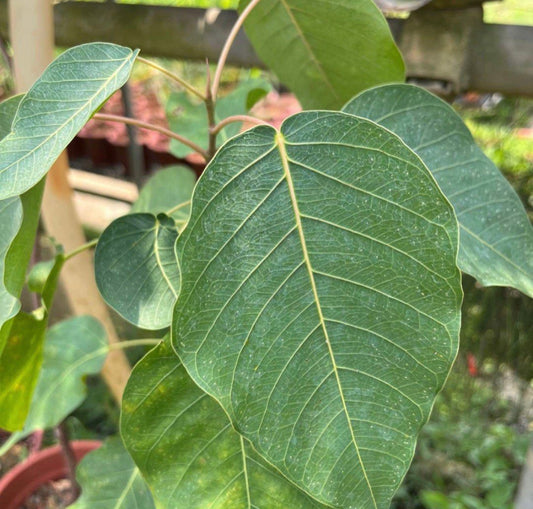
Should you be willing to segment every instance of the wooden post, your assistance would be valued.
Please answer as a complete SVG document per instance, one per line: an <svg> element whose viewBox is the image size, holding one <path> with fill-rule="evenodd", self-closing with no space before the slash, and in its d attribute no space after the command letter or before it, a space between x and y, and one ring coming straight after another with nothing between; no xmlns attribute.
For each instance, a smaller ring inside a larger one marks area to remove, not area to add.
<svg viewBox="0 0 533 509"><path fill-rule="evenodd" d="M29 89L53 58L54 45L53 20L53 6L51 0L11 0L9 4L9 15L11 39L14 55L14 69L17 91L23 92ZM56 239L68 252L83 244L86 240L72 201L72 191L67 179L69 170L68 158L65 151L52 167L47 178L41 212L42 221L47 233ZM99 320L105 327L110 344L119 341L107 309L96 287L92 260L89 252L84 252L69 260L64 266L60 280L68 299L71 310L75 315L90 314ZM108 355L101 374L116 400L120 402L123 391L130 373L130 366L124 353L119 350L114 350Z"/></svg>
<svg viewBox="0 0 533 509"><path fill-rule="evenodd" d="M533 509L533 441L532 439L528 452L525 465L522 470L517 496L515 502L515 509Z"/></svg>

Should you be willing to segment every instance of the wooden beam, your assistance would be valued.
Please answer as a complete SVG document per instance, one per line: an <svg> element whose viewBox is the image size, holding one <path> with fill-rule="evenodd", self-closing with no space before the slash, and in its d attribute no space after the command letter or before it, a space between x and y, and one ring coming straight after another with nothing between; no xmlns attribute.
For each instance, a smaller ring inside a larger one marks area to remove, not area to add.
<svg viewBox="0 0 533 509"><path fill-rule="evenodd" d="M57 3L54 8L54 18L56 30L56 45L68 47L87 42L102 41L110 42L134 48L140 48L143 54L178 59L186 59L216 62L226 37L237 18L236 12L229 10L205 9L123 4L75 1ZM244 67L262 65L245 35L241 31L228 58L229 64ZM0 0L0 33L7 38L7 25L4 14L8 0Z"/></svg>
<svg viewBox="0 0 533 509"><path fill-rule="evenodd" d="M484 24L478 35L479 39L470 51L470 64L468 88L479 91L488 92L500 92L508 95L533 96L533 27L491 24Z"/></svg>

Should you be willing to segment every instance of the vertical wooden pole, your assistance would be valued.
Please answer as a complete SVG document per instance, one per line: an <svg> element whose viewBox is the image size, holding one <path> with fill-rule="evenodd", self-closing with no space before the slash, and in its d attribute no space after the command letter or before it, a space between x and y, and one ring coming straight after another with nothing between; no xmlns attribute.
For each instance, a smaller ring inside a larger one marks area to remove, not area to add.
<svg viewBox="0 0 533 509"><path fill-rule="evenodd" d="M46 67L53 60L54 42L53 7L52 0L10 0L9 5L10 37L14 55L14 69L16 86L19 93L28 90ZM41 213L42 220L46 231L69 251L79 246L85 242L84 234L73 204L72 192L67 179L69 168L66 152L64 152L52 167L47 177ZM76 315L89 314L97 318L105 327L110 344L119 341L107 309L96 287L92 258L88 251L74 257L66 263L62 271L61 282L66 293L72 312ZM119 402L130 373L130 366L124 353L119 350L113 350L107 357L102 374L114 397Z"/></svg>
<svg viewBox="0 0 533 509"><path fill-rule="evenodd" d="M533 441L532 439L528 452L525 465L522 470L518 491L515 502L515 509L533 509Z"/></svg>

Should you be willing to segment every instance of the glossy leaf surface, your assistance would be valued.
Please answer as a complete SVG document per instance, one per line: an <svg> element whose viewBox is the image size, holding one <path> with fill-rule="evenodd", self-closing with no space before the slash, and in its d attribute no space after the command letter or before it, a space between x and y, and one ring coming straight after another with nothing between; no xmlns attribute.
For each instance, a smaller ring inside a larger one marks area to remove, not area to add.
<svg viewBox="0 0 533 509"><path fill-rule="evenodd" d="M119 314L132 323L145 329L156 330L166 327L170 324L172 311L179 289L179 270L174 248L178 232L173 219L163 214L156 216L145 213L136 213L116 219L101 235L95 253L95 274L98 287L103 297Z"/></svg>
<svg viewBox="0 0 533 509"><path fill-rule="evenodd" d="M257 127L228 141L219 151L198 182L193 199L191 217L176 246L182 272L181 289L173 317L173 345L194 380L221 403L238 431L251 441L260 454L321 502L341 508L387 507L411 461L417 433L427 419L435 397L447 377L457 351L461 300L460 273L456 266L458 231L453 210L422 163L396 136L369 121L341 113L308 111L285 120L280 133L269 127Z"/></svg>
<svg viewBox="0 0 533 509"><path fill-rule="evenodd" d="M204 103L193 98L186 92L176 92L170 95L167 105L167 115L171 129L191 140L207 151L209 135L207 117ZM246 114L256 102L270 90L270 85L265 80L257 78L251 78L241 82L236 88L226 95L219 98L216 105L215 116L215 121L218 122L230 116ZM242 124L238 122L227 125L217 136L217 140L220 145L238 133L241 128ZM193 152L191 148L175 140L171 140L171 153L181 158Z"/></svg>
<svg viewBox="0 0 533 509"><path fill-rule="evenodd" d="M28 314L20 312L15 318L11 327L8 340L0 358L0 427L11 432L22 428L27 416L41 367L44 338L47 322L46 317L35 314Z"/></svg>
<svg viewBox="0 0 533 509"><path fill-rule="evenodd" d="M423 89L408 85L389 85L364 92L345 106L344 111L371 119L394 132L419 155L434 176L442 190L455 208L460 228L459 268L477 278L484 285L512 286L533 297L533 230L521 201L511 186L497 168L476 144L469 131L455 111L446 103Z"/></svg>
<svg viewBox="0 0 533 509"><path fill-rule="evenodd" d="M116 437L107 441L103 446L84 457L77 469L77 479L82 488L82 496L73 504L68 507L72 509L156 509L150 492L138 469L125 449L120 439Z"/></svg>
<svg viewBox="0 0 533 509"><path fill-rule="evenodd" d="M258 509L274 509L279 508L308 509L325 507L311 499L264 462L232 428L225 413L215 401L195 385L170 347L162 343L149 353L135 368L128 382L123 400L121 431L125 444L163 508L181 507L179 502L187 500L187 509L247 509L251 507Z"/></svg>
<svg viewBox="0 0 533 509"><path fill-rule="evenodd" d="M296 95L305 109L315 108L332 109L339 108L357 92L381 83L404 80L404 64L390 32L387 22L372 0L312 0L262 0L253 10L245 22L246 32L259 56ZM245 0L241 2L241 9L250 2Z"/></svg>
<svg viewBox="0 0 533 509"><path fill-rule="evenodd" d="M0 142L0 200L21 194L39 182L62 151L105 100L114 92L124 84L128 77L137 53L127 48L115 45L102 43L93 43L75 47L66 51L50 64L43 74L22 99L14 119L11 132Z"/></svg>

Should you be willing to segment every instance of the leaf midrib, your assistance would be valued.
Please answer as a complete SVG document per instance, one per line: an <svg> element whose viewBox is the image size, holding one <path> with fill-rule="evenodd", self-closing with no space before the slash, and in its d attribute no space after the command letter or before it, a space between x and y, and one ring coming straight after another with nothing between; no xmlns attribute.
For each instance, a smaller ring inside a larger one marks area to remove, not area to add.
<svg viewBox="0 0 533 509"><path fill-rule="evenodd" d="M162 226L158 219L156 219L156 222L154 236L154 251L156 262L165 281L167 285L170 289L175 298L177 298L177 293L172 284L165 270L160 256L159 249L159 232Z"/></svg>
<svg viewBox="0 0 533 509"><path fill-rule="evenodd" d="M288 16L305 48L306 48L311 60L315 65L323 79L324 82L331 92L336 99L339 99L339 95L331 83L323 67L318 60L313 51L309 43L305 37L303 32L286 0L280 0L281 4L286 11Z"/></svg>
<svg viewBox="0 0 533 509"><path fill-rule="evenodd" d="M285 145L285 140L281 132L277 132L275 142L280 154L285 178L288 187L295 218L297 228L300 239L305 265L307 269L319 318L320 324L324 334L326 343L331 360L339 393L354 447L367 485L373 502L374 508L377 509L377 504L360 452L356 439L344 396L344 394L329 336L321 306L313 270L309 256L298 203L289 165L289 160Z"/></svg>

